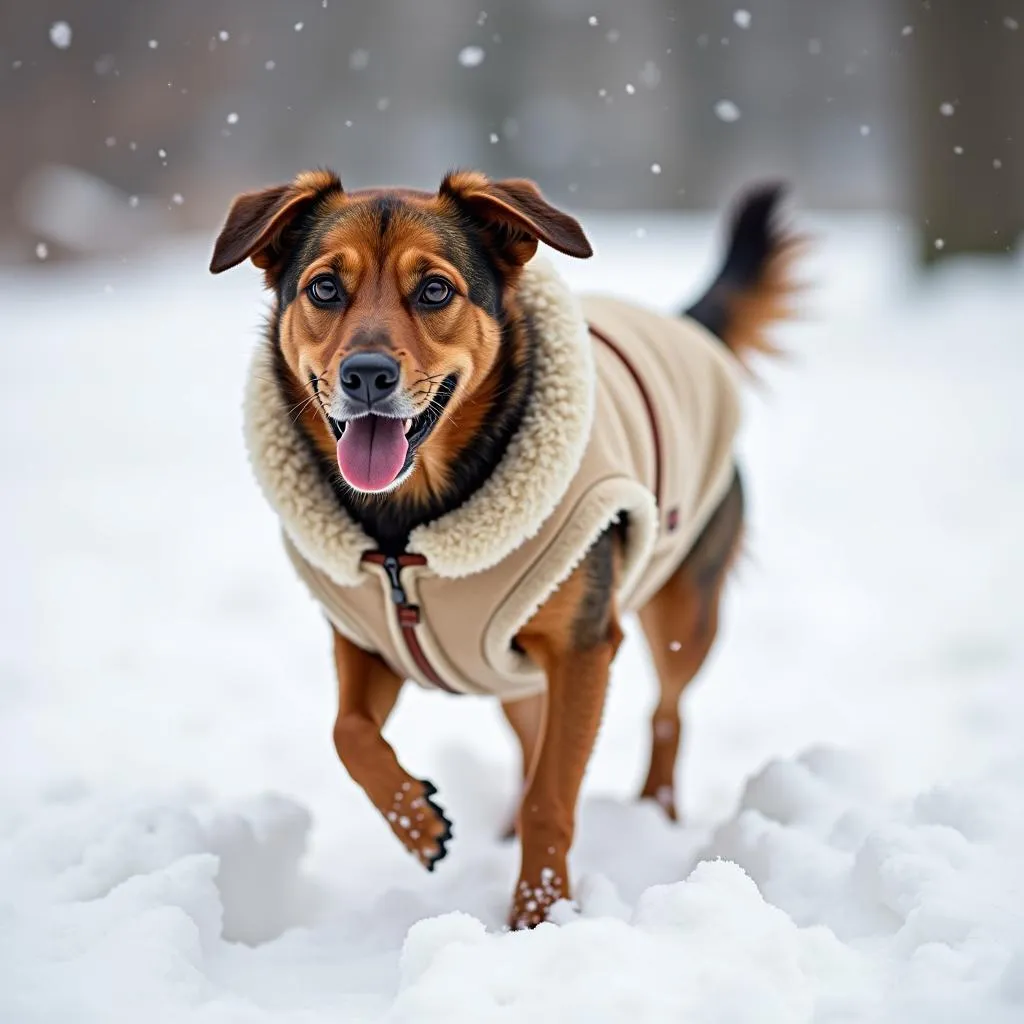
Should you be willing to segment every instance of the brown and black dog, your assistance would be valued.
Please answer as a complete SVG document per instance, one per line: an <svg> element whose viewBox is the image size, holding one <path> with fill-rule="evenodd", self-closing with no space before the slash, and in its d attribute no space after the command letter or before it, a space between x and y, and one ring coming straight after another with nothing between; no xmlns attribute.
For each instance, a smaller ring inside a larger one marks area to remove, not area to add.
<svg viewBox="0 0 1024 1024"><path fill-rule="evenodd" d="M273 350L277 385L321 461L340 510L347 512L385 553L404 552L410 531L465 503L497 469L523 416L534 383L535 361L528 323L516 295L524 266L542 242L573 257L591 256L591 246L577 221L550 205L528 180L492 181L476 171L449 173L436 194L397 188L345 192L333 172L300 174L295 182L239 196L233 204L214 250L210 271L218 273L251 258L276 298L267 333ZM501 705L521 747L525 779L518 824L522 844L521 872L509 920L515 928L542 921L552 902L570 895L566 860L574 832L578 792L599 726L610 667L621 638L616 598L621 559L616 528L610 528L514 638L547 678L546 694ZM652 723L652 761L641 796L655 798L674 816L674 770L680 737L680 695L703 663L717 632L719 598L743 531L743 495L738 474L685 557L656 595L639 611L661 688ZM416 843L407 828L392 830L429 869L445 854L450 823L431 799L434 788L408 774L380 733L405 681L381 658L333 631L339 694L334 736L337 755L387 819L397 793L417 809ZM705 295L686 311L742 359L747 352L771 350L765 328L787 313L791 289L789 269L797 240L778 228L776 187L753 191L736 213L724 266ZM364 416L346 425L355 440L343 442L346 403L378 388L390 418ZM344 444L359 446L358 430L376 428L378 450L385 453L368 466L353 458L337 472Z"/></svg>

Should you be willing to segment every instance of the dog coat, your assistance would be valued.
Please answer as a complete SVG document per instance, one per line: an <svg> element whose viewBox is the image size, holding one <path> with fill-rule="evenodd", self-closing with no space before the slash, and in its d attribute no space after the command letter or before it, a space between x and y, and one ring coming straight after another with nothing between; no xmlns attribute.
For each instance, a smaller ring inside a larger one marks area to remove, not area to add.
<svg viewBox="0 0 1024 1024"><path fill-rule="evenodd" d="M493 475L460 507L412 531L405 554L386 558L337 500L274 382L269 341L260 345L250 374L245 404L246 442L257 479L281 521L286 549L296 570L337 630L357 645L382 657L398 675L429 687L515 700L544 690L544 673L511 643L517 632L568 576L607 527L625 517L625 545L618 600L623 610L639 609L675 570L724 496L734 475L732 446L740 415L734 359L722 343L692 319L665 317L608 297L576 298L546 259L534 259L525 267L518 294L538 334L535 386L520 426Z"/></svg>

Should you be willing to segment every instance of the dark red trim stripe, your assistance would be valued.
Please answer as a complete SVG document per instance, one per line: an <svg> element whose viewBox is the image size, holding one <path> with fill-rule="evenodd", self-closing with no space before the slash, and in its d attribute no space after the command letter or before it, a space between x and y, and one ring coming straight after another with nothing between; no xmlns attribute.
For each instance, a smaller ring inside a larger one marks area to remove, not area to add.
<svg viewBox="0 0 1024 1024"><path fill-rule="evenodd" d="M450 693L456 694L460 692L447 684L436 671L426 655L419 641L416 627L421 623L420 606L406 602L395 604L388 602L393 604L402 636L410 657L428 682ZM404 553L396 557L400 569L409 566L427 566L427 559L420 554ZM383 565L386 557L382 552L372 551L363 554L362 560L374 564Z"/></svg>
<svg viewBox="0 0 1024 1024"><path fill-rule="evenodd" d="M607 346L618 357L634 380L645 406L650 424L653 442L655 461L655 476L654 491L660 514L662 510L662 449L661 440L652 400L640 375L622 348L607 334L592 324L588 324L589 332Z"/></svg>

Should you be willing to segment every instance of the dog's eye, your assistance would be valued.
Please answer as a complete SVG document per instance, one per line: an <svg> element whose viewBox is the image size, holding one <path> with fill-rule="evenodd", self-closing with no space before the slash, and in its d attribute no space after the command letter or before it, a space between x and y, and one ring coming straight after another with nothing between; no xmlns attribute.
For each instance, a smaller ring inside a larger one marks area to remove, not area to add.
<svg viewBox="0 0 1024 1024"><path fill-rule="evenodd" d="M438 307L448 303L455 291L449 283L440 278L431 278L424 283L419 292L418 301L423 306Z"/></svg>
<svg viewBox="0 0 1024 1024"><path fill-rule="evenodd" d="M340 301L341 293L336 281L331 275L324 275L314 279L307 287L307 291L311 299L318 305L331 305Z"/></svg>

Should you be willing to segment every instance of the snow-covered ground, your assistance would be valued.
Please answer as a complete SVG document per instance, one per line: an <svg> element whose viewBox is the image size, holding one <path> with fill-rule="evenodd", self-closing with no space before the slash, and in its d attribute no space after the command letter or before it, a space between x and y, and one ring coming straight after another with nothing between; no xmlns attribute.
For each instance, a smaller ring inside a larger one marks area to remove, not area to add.
<svg viewBox="0 0 1024 1024"><path fill-rule="evenodd" d="M326 628L285 562L274 522L250 478L239 434L240 387L263 303L254 271L208 278L206 241L175 245L122 264L67 270L47 264L0 277L0 473L4 482L0 654L0 1021L6 1022L546 1022L1007 1022L1024 1020L1024 626L1020 582L1024 577L1024 267L968 262L921 284L906 269L906 236L890 221L821 219L808 275L819 285L808 320L783 332L792 358L764 369L763 386L751 389L742 447L751 501L750 552L729 592L721 644L686 701L683 828L630 801L644 772L652 681L635 637L623 649L585 797L574 865L582 911L530 933L502 933L517 852L496 838L514 798L514 750L491 704L406 692L388 733L408 768L435 781L457 831L450 855L430 877L406 856L337 763L331 742L333 687ZM714 263L712 222L636 216L596 222L597 259L565 268L573 280L671 306Z"/></svg>

